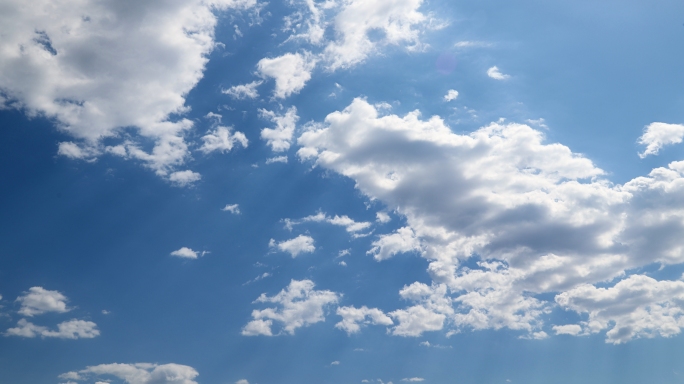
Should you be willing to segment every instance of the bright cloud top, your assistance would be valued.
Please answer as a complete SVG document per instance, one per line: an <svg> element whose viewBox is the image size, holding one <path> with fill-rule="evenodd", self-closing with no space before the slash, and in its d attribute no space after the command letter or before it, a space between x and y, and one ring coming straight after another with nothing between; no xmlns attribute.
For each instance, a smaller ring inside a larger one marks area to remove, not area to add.
<svg viewBox="0 0 684 384"><path fill-rule="evenodd" d="M160 364L142 363L128 364L114 363L91 366L79 371L72 371L60 375L60 379L66 379L82 381L101 376L114 376L128 384L198 384L194 380L199 374L195 369L189 366L171 363L159 365Z"/></svg>
<svg viewBox="0 0 684 384"><path fill-rule="evenodd" d="M61 293L57 291L46 290L42 287L31 287L28 292L25 292L15 300L21 304L21 306L18 312L21 315L30 317L49 312L53 312L62 313L67 312L71 309L66 307L68 299Z"/></svg>
<svg viewBox="0 0 684 384"><path fill-rule="evenodd" d="M444 97L443 96L444 101L449 102L454 100L457 99L458 95L459 95L458 91L451 89L450 89Z"/></svg>
<svg viewBox="0 0 684 384"><path fill-rule="evenodd" d="M501 72L497 66L492 66L494 67L490 67L487 71L487 75L491 78L497 80L505 80L510 78L510 75L504 74Z"/></svg>
<svg viewBox="0 0 684 384"><path fill-rule="evenodd" d="M262 118L267 119L274 123L275 123L275 128L264 128L261 132L261 138L266 141L273 151L280 152L288 150L291 144L295 130L297 121L299 120L296 107L290 107L285 113L281 115L274 112L263 109L259 111Z"/></svg>
<svg viewBox="0 0 684 384"><path fill-rule="evenodd" d="M628 270L656 262L669 265L684 262L684 201L680 197L684 191L684 162L676 162L622 185L613 185L601 178L604 172L582 157L559 144L544 144L542 132L520 124L492 124L467 135L454 134L437 116L422 121L416 111L401 117L394 115L380 116L376 108L362 99L356 99L346 110L329 114L324 124L303 133L298 139L300 157L353 179L358 189L370 198L379 200L406 218L408 226L392 234L381 235L370 252L379 260L385 260L396 253L416 251L429 261L428 270L437 286L429 289L437 290L407 309L388 313L400 323L392 332L397 335L416 336L427 330L439 330L448 325L457 329L507 328L528 332L531 337L545 337L544 318L556 303L535 298L530 294L568 292L589 298L592 291L575 289L620 277ZM674 313L638 322L643 327L627 334L626 339L657 333L671 336ZM677 302L674 291L666 291L659 297L644 295L644 303ZM557 305L582 313L595 313L562 300ZM635 309L632 315L643 318L650 312ZM478 267L465 268L461 263L472 259ZM625 338L616 338L610 332L608 342L623 342ZM441 295L448 299L449 305L442 305ZM644 280L644 285L665 283Z"/></svg>
<svg viewBox="0 0 684 384"><path fill-rule="evenodd" d="M24 319L20 319L16 327L8 329L5 334L7 336L14 336L32 338L39 336L43 338L80 339L78 338L93 338L99 336L100 332L94 322L74 319L57 324L57 330L50 330L46 327L36 325Z"/></svg>
<svg viewBox="0 0 684 384"><path fill-rule="evenodd" d="M205 256L203 255L208 252L203 251L201 252L195 251L187 247L181 247L181 248L170 253L171 257L172 256L189 259L196 259L201 256Z"/></svg>
<svg viewBox="0 0 684 384"><path fill-rule="evenodd" d="M95 1L65 2L56 7L51 0L34 1L29 8L21 1L12 0L5 3L0 20L2 39L0 43L0 86L7 97L2 100L6 106L24 109L29 116L42 115L56 120L61 129L78 141L60 143L59 153L72 158L90 159L106 152L143 162L160 176L167 177L183 164L189 154L188 146L183 137L184 133L193 127L192 121L182 118L171 118L171 114L181 114L186 111L185 96L200 80L209 54L214 47L215 11L231 9L247 9L256 5L256 0L193 0L185 2L165 2L163 7L147 2L122 7L118 1ZM121 136L123 127L133 127L132 138L112 147L104 147L101 139ZM137 142L137 138L154 141L155 145L151 152L144 151Z"/></svg>
<svg viewBox="0 0 684 384"><path fill-rule="evenodd" d="M354 233L365 230L370 228L372 224L369 222L357 222L345 215L341 216L336 215L332 218L323 212L316 213L318 214L308 216L298 220L286 219L283 220L285 224L285 229L292 230L295 225L310 222L322 223L323 222L338 226L344 227L347 232Z"/></svg>
<svg viewBox="0 0 684 384"><path fill-rule="evenodd" d="M254 303L274 303L276 307L253 311L252 316L254 320L250 321L242 330L242 334L246 336L254 336L258 335L273 336L272 327L274 321L282 323L282 331L292 335L297 328L314 324L325 320L324 313L327 306L337 303L339 299L339 294L326 290L314 290L314 283L309 280L292 280L289 285L274 296L270 297L263 293Z"/></svg>
<svg viewBox="0 0 684 384"><path fill-rule="evenodd" d="M275 84L274 97L283 99L299 92L311 78L311 73L316 64L316 60L309 52L299 53L288 53L275 58L264 58L256 65L261 76L275 79Z"/></svg>
<svg viewBox="0 0 684 384"><path fill-rule="evenodd" d="M643 135L638 139L638 143L647 147L639 156L644 158L650 155L657 155L660 149L667 145L680 144L684 138L684 125L676 124L670 124L658 122L654 122L647 126Z"/></svg>
<svg viewBox="0 0 684 384"><path fill-rule="evenodd" d="M315 251L314 240L312 237L305 235L300 235L295 238L279 242L277 242L273 239L270 240L269 246L274 247L283 252L289 253L294 258L303 253L311 253Z"/></svg>

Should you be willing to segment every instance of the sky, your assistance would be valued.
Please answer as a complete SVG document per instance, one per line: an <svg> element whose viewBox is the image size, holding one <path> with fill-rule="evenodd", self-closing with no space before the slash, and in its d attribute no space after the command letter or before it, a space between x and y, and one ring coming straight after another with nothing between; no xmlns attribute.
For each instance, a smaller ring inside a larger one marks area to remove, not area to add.
<svg viewBox="0 0 684 384"><path fill-rule="evenodd" d="M684 73L684 3L676 1L459 2L440 0L149 0L0 0L0 339L0 382L86 384L484 383L681 383L684 375Z"/></svg>

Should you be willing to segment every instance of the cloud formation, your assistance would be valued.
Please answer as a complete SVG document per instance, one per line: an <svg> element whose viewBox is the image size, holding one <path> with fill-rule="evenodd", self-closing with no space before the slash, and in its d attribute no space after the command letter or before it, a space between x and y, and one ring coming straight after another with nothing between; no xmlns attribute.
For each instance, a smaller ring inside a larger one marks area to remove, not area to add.
<svg viewBox="0 0 684 384"><path fill-rule="evenodd" d="M198 384L194 380L199 374L195 369L189 366L171 363L165 364L138 363L132 364L113 363L90 366L85 369L78 371L73 371L62 374L59 377L63 379L70 379L80 381L107 375L115 376L128 384Z"/></svg>
<svg viewBox="0 0 684 384"><path fill-rule="evenodd" d="M511 77L509 76L511 75L503 74L496 65L492 67L490 67L487 71L487 75L491 78L497 80L505 80Z"/></svg>
<svg viewBox="0 0 684 384"><path fill-rule="evenodd" d="M650 124L646 127L643 135L638 139L638 143L647 147L639 156L644 158L650 155L657 155L661 148L667 145L680 144L684 138L684 125L676 124L670 124L658 122L655 122Z"/></svg>
<svg viewBox="0 0 684 384"><path fill-rule="evenodd" d="M57 291L46 290L42 287L31 287L28 292L25 292L16 299L16 300L21 306L18 312L20 315L30 317L50 312L62 313L67 312L71 309L66 307L68 299L61 293Z"/></svg>
<svg viewBox="0 0 684 384"><path fill-rule="evenodd" d="M545 144L543 132L521 124L491 124L468 134L454 134L438 116L422 121L418 110L404 116L382 115L364 99L356 99L344 110L329 114L323 123L299 136L299 157L353 179L358 189L371 199L377 199L405 218L408 226L393 234L381 235L369 253L382 261L395 253L413 250L429 261L428 270L436 285L452 301L453 313L449 313L445 305L435 309L436 296L415 306L388 313L400 323L392 332L398 335L416 335L427 330L443 329L443 324L455 329L508 328L525 332L531 337L545 337L544 318L558 303L537 298L536 294L568 292L578 295L590 295L592 291L574 289L620 278L629 270L653 263L672 265L684 262L684 170L684 162L675 162L619 186L603 179L604 172L587 159L560 144ZM643 336L646 332L637 327L620 340ZM591 312L580 306L568 305L570 309L591 318ZM653 334L672 335L671 327L666 331L653 324ZM651 313L635 310L634 315L644 320ZM674 296L667 302L680 306ZM648 280L643 285L655 285L659 282Z"/></svg>
<svg viewBox="0 0 684 384"><path fill-rule="evenodd" d="M215 12L231 9L244 10L254 6L257 0L192 0L185 2L139 2L125 6L117 0L67 2L56 4L51 0L36 0L28 7L20 0L6 1L0 19L0 71L3 75L0 82L5 97L1 100L5 106L24 110L28 116L45 116L56 121L59 128L75 139L59 144L59 154L78 159L93 159L105 152L140 161L159 175L168 179L190 154L183 135L194 126L192 121L178 116L187 111L185 96L201 79L208 55L215 47L214 30L217 20ZM101 141L106 138L120 138L120 144L105 146ZM150 152L141 149L139 142L152 141L155 145ZM125 129L127 139L121 140Z"/></svg>
<svg viewBox="0 0 684 384"><path fill-rule="evenodd" d="M293 106L288 109L284 115L279 115L274 112L263 109L258 110L262 117L271 121L276 124L275 128L264 128L261 132L261 138L267 141L268 144L274 152L281 152L289 149L292 141L296 126L296 124L299 119L297 115L297 109Z"/></svg>
<svg viewBox="0 0 684 384"><path fill-rule="evenodd" d="M274 247L283 252L291 253L292 258L296 258L299 254L304 253L311 253L315 251L314 240L312 237L305 235L300 235L295 238L279 242L277 242L273 239L270 240L269 246Z"/></svg>
<svg viewBox="0 0 684 384"><path fill-rule="evenodd" d="M263 293L254 303L273 303L277 306L260 310L253 310L252 315L253 319L242 329L242 335L249 336L263 335L273 336L272 327L274 321L281 323L282 331L292 335L297 328L311 325L325 320L324 311L327 306L337 303L339 299L339 294L326 290L314 290L314 283L310 280L292 280L289 285L274 296L270 297Z"/></svg>
<svg viewBox="0 0 684 384"><path fill-rule="evenodd" d="M93 338L99 336L100 332L94 322L74 319L57 324L57 331L50 330L46 327L36 325L24 319L20 319L17 324L17 327L11 328L6 331L5 336L14 336L32 338L39 336L45 338L77 339L82 338Z"/></svg>

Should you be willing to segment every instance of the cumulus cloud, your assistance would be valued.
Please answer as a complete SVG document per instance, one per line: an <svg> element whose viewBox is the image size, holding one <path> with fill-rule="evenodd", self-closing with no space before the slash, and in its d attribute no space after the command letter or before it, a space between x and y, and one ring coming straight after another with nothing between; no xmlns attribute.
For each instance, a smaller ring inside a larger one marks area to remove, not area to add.
<svg viewBox="0 0 684 384"><path fill-rule="evenodd" d="M274 97L279 98L286 98L299 92L311 78L311 73L315 67L317 59L308 51L303 53L288 53L278 57L261 59L257 65L258 72L262 77L269 78L273 78L275 81Z"/></svg>
<svg viewBox="0 0 684 384"><path fill-rule="evenodd" d="M15 300L20 303L21 306L18 313L24 316L30 317L49 312L53 312L62 313L67 312L71 309L66 307L68 299L61 293L57 291L46 290L42 287L31 287L28 292L25 292Z"/></svg>
<svg viewBox="0 0 684 384"><path fill-rule="evenodd" d="M457 98L459 94L458 91L451 89L450 89L444 97L443 96L444 101L449 102L456 99Z"/></svg>
<svg viewBox="0 0 684 384"><path fill-rule="evenodd" d="M264 81L257 81L259 80L246 84L233 86L228 89L221 90L223 91L221 92L230 96L235 99L254 99L258 97L257 87L261 85Z"/></svg>
<svg viewBox="0 0 684 384"><path fill-rule="evenodd" d="M418 377L414 377L412 378L404 378L400 381L409 382L422 382L426 379Z"/></svg>
<svg viewBox="0 0 684 384"><path fill-rule="evenodd" d="M201 252L195 251L187 247L181 247L181 248L170 253L171 256L174 256L182 258L192 259L196 259L201 256L205 256L203 255L209 252L205 251Z"/></svg>
<svg viewBox="0 0 684 384"><path fill-rule="evenodd" d="M201 179L201 174L197 173L190 170L185 170L183 171L178 171L174 172L169 175L169 181L174 184L180 186L187 186L193 184Z"/></svg>
<svg viewBox="0 0 684 384"><path fill-rule="evenodd" d="M296 107L293 106L288 109L284 115L279 115L271 111L269 111L261 108L260 113L262 117L272 121L276 125L275 128L264 128L261 132L261 138L267 141L267 144L276 152L281 152L289 149L292 141L298 119Z"/></svg>
<svg viewBox="0 0 684 384"><path fill-rule="evenodd" d="M314 290L314 283L309 280L292 280L289 285L274 296L270 297L263 293L254 303L273 303L277 306L260 310L253 310L252 315L253 319L242 329L242 334L246 336L254 336L258 335L273 336L272 327L274 321L282 324L282 331L292 335L297 328L311 325L325 320L325 307L338 302L339 294L326 290Z"/></svg>
<svg viewBox="0 0 684 384"><path fill-rule="evenodd" d="M491 78L497 80L505 80L511 77L509 76L511 75L503 74L496 65L492 67L490 67L487 71L487 75Z"/></svg>
<svg viewBox="0 0 684 384"><path fill-rule="evenodd" d="M404 227L399 229L393 234L379 236L379 239L372 243L372 247L367 253L373 256L375 260L379 261L388 259L399 253L413 252L417 252L421 251L421 247L419 239L416 237L414 231L409 227Z"/></svg>
<svg viewBox="0 0 684 384"><path fill-rule="evenodd" d="M276 157L268 158L265 163L267 164L280 163L287 163L288 161L288 157L286 156L278 156Z"/></svg>
<svg viewBox="0 0 684 384"><path fill-rule="evenodd" d="M544 133L523 124L493 123L468 134L455 134L438 116L423 120L417 111L402 116L390 115L380 116L376 108L362 99L356 99L344 110L329 114L323 123L301 134L298 139L300 159L314 161L316 165L351 178L359 190L371 199L380 201L406 219L405 237L398 232L382 236L374 243L370 253L382 259L411 248L429 261L428 270L435 284L446 286L454 314L432 310L424 305L388 313L401 324L394 328L393 334L415 335L424 330L436 330L446 324L457 329L513 329L527 333L529 338L543 337L544 318L557 304L538 297L542 293L574 292L575 288L623 278L627 271L653 263L672 265L684 262L684 166L684 162L674 162L621 185L611 183L603 178L604 172L587 159L560 144L544 143ZM666 335L671 333L672 327L626 332L627 338L644 337L645 333ZM579 306L567 307L590 318L592 313ZM641 319L655 315L634 309Z"/></svg>
<svg viewBox="0 0 684 384"><path fill-rule="evenodd" d="M444 326L445 321L454 315L454 310L451 303L451 298L447 296L447 289L446 285L437 285L429 286L422 283L416 282L408 286L405 286L400 292L400 296L404 299L416 303L416 305L403 309L393 311L388 314L400 323L391 330L392 334L400 336L417 337L428 331L440 331Z"/></svg>
<svg viewBox="0 0 684 384"><path fill-rule="evenodd" d="M293 258L296 258L299 254L304 253L311 253L315 251L314 240L312 237L304 235L300 235L295 238L277 243L274 239L271 239L269 245L270 247L274 247L283 252L290 253Z"/></svg>
<svg viewBox="0 0 684 384"><path fill-rule="evenodd" d="M5 334L7 336L14 336L32 338L39 336L45 338L79 339L80 338L93 338L99 336L100 332L94 322L74 319L57 324L57 331L50 330L46 327L33 324L25 319L18 320L17 327L8 329Z"/></svg>
<svg viewBox="0 0 684 384"><path fill-rule="evenodd" d="M356 308L352 306L347 306L345 307L340 307L336 310L337 315L341 316L342 320L335 325L336 328L343 330L349 334L357 333L361 330L361 325L365 324L382 325L389 326L393 325L393 321L387 315L377 308L367 308L365 305L360 308Z"/></svg>
<svg viewBox="0 0 684 384"><path fill-rule="evenodd" d="M346 215L340 216L336 215L332 218L323 212L316 213L318 214L307 216L298 220L284 219L286 229L292 230L293 226L309 222L316 222L320 223L323 222L338 226L344 227L347 232L354 233L368 229L372 224L369 222L357 222Z"/></svg>
<svg viewBox="0 0 684 384"><path fill-rule="evenodd" d="M226 211L231 213L234 214L239 215L241 212L238 204L227 204L222 210L222 211Z"/></svg>
<svg viewBox="0 0 684 384"><path fill-rule="evenodd" d="M114 376L128 384L198 384L194 380L199 374L195 369L189 366L171 363L167 364L138 363L132 364L114 363L91 366L77 372L75 371L65 373L59 376L61 378L79 380L95 379L100 376L109 375Z"/></svg>
<svg viewBox="0 0 684 384"><path fill-rule="evenodd" d="M377 212L376 215L376 221L385 224L383 223L387 223L391 221L391 217L385 212Z"/></svg>
<svg viewBox="0 0 684 384"><path fill-rule="evenodd" d="M657 155L660 149L665 146L681 143L684 137L684 125L676 124L670 124L658 122L655 122L650 124L646 127L643 135L638 139L638 143L647 147L639 156L644 158L650 155Z"/></svg>
<svg viewBox="0 0 684 384"><path fill-rule="evenodd" d="M20 108L30 116L42 115L55 120L59 128L76 139L59 144L59 154L78 159L91 159L110 150L101 145L104 138L121 138L124 127L130 140L124 147L117 147L117 153L127 158L139 160L162 177L169 177L177 167L184 163L189 153L183 134L194 126L190 120L178 116L187 111L185 96L201 79L209 54L215 46L214 30L217 20L215 12L230 9L247 9L256 5L256 0L243 1L225 0L152 3L140 2L124 7L116 0L97 1L89 0L56 4L54 0L36 0L28 7L20 0L5 1L0 20L0 71L3 75L0 84L4 94L3 107ZM141 149L135 141L156 143L150 153Z"/></svg>
<svg viewBox="0 0 684 384"><path fill-rule="evenodd" d="M241 132L236 132L231 134L231 128L227 127L219 126L202 137L203 145L198 149L206 154L216 151L223 153L231 150L237 142L245 149L248 145L248 141L245 135Z"/></svg>

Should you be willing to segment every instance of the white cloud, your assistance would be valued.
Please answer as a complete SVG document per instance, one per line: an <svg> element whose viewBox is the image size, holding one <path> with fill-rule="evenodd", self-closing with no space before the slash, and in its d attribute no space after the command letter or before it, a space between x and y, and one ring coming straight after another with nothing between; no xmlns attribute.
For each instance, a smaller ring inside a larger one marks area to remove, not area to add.
<svg viewBox="0 0 684 384"><path fill-rule="evenodd" d="M646 146L646 150L638 155L642 158L644 158L649 155L657 155L661 148L667 145L677 144L681 143L684 138L684 125L676 124L670 124L658 122L654 122L647 126L643 135L638 139L638 143Z"/></svg>
<svg viewBox="0 0 684 384"><path fill-rule="evenodd" d="M400 381L411 382L422 382L426 379L418 377L414 377L412 378L404 378Z"/></svg>
<svg viewBox="0 0 684 384"><path fill-rule="evenodd" d="M21 306L18 312L21 315L30 317L49 312L63 313L72 310L67 307L67 298L61 292L48 290L41 287L31 287L28 292L25 292L15 300L21 304Z"/></svg>
<svg viewBox="0 0 684 384"><path fill-rule="evenodd" d="M466 48L475 48L486 47L490 47L494 44L490 43L481 41L460 41L456 43L455 42L454 47L463 49Z"/></svg>
<svg viewBox="0 0 684 384"><path fill-rule="evenodd" d="M123 8L117 0L65 2L51 0L35 0L28 8L22 0L5 1L0 18L0 70L3 74L0 85L7 97L2 100L6 107L20 108L30 116L42 115L55 120L59 128L77 141L60 143L59 153L72 158L91 159L108 150L102 147L102 139L122 137L124 127L132 141L127 147L127 158L140 160L162 177L167 177L187 159L189 152L183 136L194 124L188 119L172 117L186 112L185 96L200 80L209 54L215 46L214 30L217 20L216 11L251 8L257 0L241 1L225 0L152 3L142 2ZM156 144L150 153L141 150L134 141L151 141Z"/></svg>
<svg viewBox="0 0 684 384"><path fill-rule="evenodd" d="M244 379L240 379L242 380L238 380L237 382L234 383L237 384L249 384L248 380Z"/></svg>
<svg viewBox="0 0 684 384"><path fill-rule="evenodd" d="M417 111L404 116L390 115L380 116L376 108L362 99L356 99L347 109L327 115L325 122L301 134L298 140L300 157L314 160L316 165L349 177L363 194L382 203L406 219L407 236L385 235L408 239L409 246L396 248L418 250L429 262L428 271L436 284L447 284L455 313L444 317L444 323L456 329L508 328L528 333L529 337L541 337L545 317L556 304L538 297L542 293L570 292L576 287L624 278L626 272L653 263L672 265L684 262L684 167L684 162L675 162L621 185L615 185L602 178L604 172L587 159L561 144L544 144L544 133L525 125L494 123L467 134L455 134L438 116L422 121ZM418 334L422 326L409 326L414 318L424 317L418 324L432 324L422 328L439 329L444 313L426 310L425 306L394 313L402 328L397 327L395 333ZM381 259L393 253L378 239L370 252ZM631 337L669 332L637 330ZM635 310L641 320L655 315ZM570 309L583 313L579 305Z"/></svg>
<svg viewBox="0 0 684 384"><path fill-rule="evenodd" d="M276 157L269 158L266 160L266 164L279 163L287 163L288 161L288 157L286 156L278 156Z"/></svg>
<svg viewBox="0 0 684 384"><path fill-rule="evenodd" d="M378 261L386 260L399 253L414 252L421 252L420 240L415 235L414 231L409 227L404 227L399 229L393 234L378 236L380 238L372 243L373 248L366 253L374 256L374 259Z"/></svg>
<svg viewBox="0 0 684 384"><path fill-rule="evenodd" d="M360 308L356 308L352 306L347 306L345 307L340 307L336 310L337 315L341 316L342 320L335 325L336 328L343 330L349 334L357 333L361 330L361 325L367 324L391 326L393 322L390 317L389 317L380 310L376 308L367 308L365 305Z"/></svg>
<svg viewBox="0 0 684 384"><path fill-rule="evenodd" d="M385 212L377 212L376 215L376 221L385 224L383 223L387 223L391 221L391 217Z"/></svg>
<svg viewBox="0 0 684 384"><path fill-rule="evenodd" d="M487 75L491 78L495 79L496 80L505 80L511 77L509 76L511 75L504 74L499 70L497 66L492 66L494 67L490 67L487 71Z"/></svg>
<svg viewBox="0 0 684 384"><path fill-rule="evenodd" d="M325 290L314 290L314 283L309 280L292 280L289 285L272 298L263 294L254 302L261 303L275 303L276 307L253 311L252 316L254 320L250 321L242 330L242 334L247 336L264 335L269 336L273 335L271 328L273 321L282 323L282 332L293 334L297 328L314 324L325 320L324 311L327 306L338 302L339 295L331 291Z"/></svg>
<svg viewBox="0 0 684 384"><path fill-rule="evenodd" d="M74 319L57 324L57 331L51 331L46 327L36 325L22 318L18 322L17 327L8 329L5 334L7 336L14 336L32 338L39 336L46 338L79 339L80 338L93 338L99 336L100 332L94 322Z"/></svg>
<svg viewBox="0 0 684 384"><path fill-rule="evenodd" d="M230 96L235 99L254 99L258 97L258 93L257 88L264 82L259 80L246 84L233 86L228 89L221 90L223 91L221 92Z"/></svg>
<svg viewBox="0 0 684 384"><path fill-rule="evenodd" d="M345 215L341 216L336 215L332 218L323 212L316 213L318 214L308 216L298 220L284 219L286 229L292 230L293 226L308 222L323 222L338 226L344 227L347 232L354 233L368 229L372 224L369 222L357 222Z"/></svg>
<svg viewBox="0 0 684 384"><path fill-rule="evenodd" d="M446 102L449 102L456 99L457 98L459 94L458 91L451 89L450 89L444 97L443 97Z"/></svg>
<svg viewBox="0 0 684 384"><path fill-rule="evenodd" d="M221 210L223 211L227 211L233 214L239 215L241 213L238 204L228 204Z"/></svg>
<svg viewBox="0 0 684 384"><path fill-rule="evenodd" d="M580 325L574 324L569 324L567 325L556 325L552 327L552 328L557 335L559 335L563 334L575 336L579 335L582 331L582 327Z"/></svg>
<svg viewBox="0 0 684 384"><path fill-rule="evenodd" d="M201 256L208 252L205 251L201 252L195 251L187 247L181 247L181 248L170 253L170 255L178 257L192 259L196 259Z"/></svg>
<svg viewBox="0 0 684 384"><path fill-rule="evenodd" d="M227 127L219 126L202 137L203 145L198 149L206 154L216 151L223 153L231 150L237 142L245 149L248 145L248 141L245 135L241 132L236 132L231 134L231 128Z"/></svg>
<svg viewBox="0 0 684 384"><path fill-rule="evenodd" d="M393 335L409 337L417 337L428 331L437 331L442 329L446 320L454 315L454 311L451 304L451 299L447 295L447 289L446 285L437 285L429 286L415 281L412 285L406 286L400 291L400 295L403 299L413 301L416 305L403 309L390 312L389 315L400 323L391 330Z"/></svg>
<svg viewBox="0 0 684 384"><path fill-rule="evenodd" d="M276 152L281 152L289 149L292 141L298 119L296 107L293 106L288 109L284 115L279 115L271 111L261 109L260 113L262 117L270 120L277 125L274 129L268 128L261 129L261 138L267 141L267 144L271 146L272 150Z"/></svg>
<svg viewBox="0 0 684 384"><path fill-rule="evenodd" d="M311 73L315 67L317 59L309 52L301 53L288 53L275 58L265 58L260 60L257 65L258 72L263 77L273 78L275 82L274 98L286 98L299 92L311 78Z"/></svg>
<svg viewBox="0 0 684 384"><path fill-rule="evenodd" d="M300 253L310 253L315 252L314 239L309 236L304 235L300 235L295 238L277 243L272 238L269 245L272 247L277 247L280 251L290 253L293 258L297 257Z"/></svg>
<svg viewBox="0 0 684 384"><path fill-rule="evenodd" d="M336 365L340 365L340 362L338 361L334 361L330 363L331 366Z"/></svg>
<svg viewBox="0 0 684 384"><path fill-rule="evenodd" d="M169 364L160 364L142 363L128 364L114 363L91 366L77 372L70 372L60 375L60 379L67 375L72 376L76 376L87 379L105 375L112 375L122 380L128 384L198 384L194 380L199 374L195 369L189 366L171 363Z"/></svg>
<svg viewBox="0 0 684 384"><path fill-rule="evenodd" d="M351 0L344 3L343 7L335 17L333 23L338 39L329 43L323 53L329 69L333 71L340 68L348 68L365 60L367 56L375 51L377 45L398 45L404 43L409 44L409 48L415 49L420 47L419 37L420 31L414 27L426 22L428 18L417 10L424 1L420 0L379 0L375 1ZM371 31L379 32L383 35L378 41L372 41L369 35Z"/></svg>
<svg viewBox="0 0 684 384"><path fill-rule="evenodd" d="M178 171L174 172L169 175L169 181L179 186L188 186L201 179L201 174L197 173L190 170L185 170L183 171Z"/></svg>

